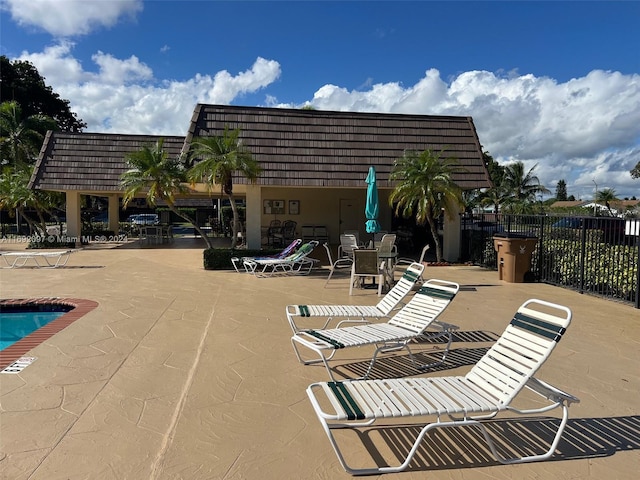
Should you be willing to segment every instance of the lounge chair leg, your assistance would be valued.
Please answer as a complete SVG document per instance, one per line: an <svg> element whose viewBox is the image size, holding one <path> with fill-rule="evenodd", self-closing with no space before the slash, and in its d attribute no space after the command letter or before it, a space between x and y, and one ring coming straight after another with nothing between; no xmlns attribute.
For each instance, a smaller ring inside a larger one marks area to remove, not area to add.
<svg viewBox="0 0 640 480"><path fill-rule="evenodd" d="M442 333L436 336L439 337L445 335L449 338L446 346L443 351L441 359L439 361L433 362L428 364L416 365L416 369L423 370L436 367L444 364L448 355L453 338L453 332L448 331Z"/></svg>

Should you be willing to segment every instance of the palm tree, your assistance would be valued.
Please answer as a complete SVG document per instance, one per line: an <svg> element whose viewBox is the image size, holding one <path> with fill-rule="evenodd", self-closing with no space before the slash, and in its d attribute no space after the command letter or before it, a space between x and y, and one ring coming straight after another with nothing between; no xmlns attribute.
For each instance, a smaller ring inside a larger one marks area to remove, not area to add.
<svg viewBox="0 0 640 480"><path fill-rule="evenodd" d="M597 191L595 201L598 203L603 203L606 207L609 212L610 216L615 216L612 210L611 205L612 202L618 202L620 199L616 195L615 189L611 188L604 188L604 189Z"/></svg>
<svg viewBox="0 0 640 480"><path fill-rule="evenodd" d="M28 225L31 234L36 233L42 236L46 236L46 222L44 216L45 212L51 214L52 207L60 203L59 195L52 192L46 192L28 188L28 184L34 167L22 164L16 168L5 166L0 177L0 208L5 208L11 211L15 210L16 216L24 219ZM36 214L39 220L34 220L27 215L26 209L32 209Z"/></svg>
<svg viewBox="0 0 640 480"><path fill-rule="evenodd" d="M532 167L529 171L525 173L524 165L521 160L505 166L504 175L501 187L505 189L507 196L505 203L509 210L515 213L524 213L532 209L536 201L536 195L546 193L551 193L547 188L541 185L538 177L534 173L537 164Z"/></svg>
<svg viewBox="0 0 640 480"><path fill-rule="evenodd" d="M44 134L48 130L56 129L56 122L49 117L42 115L33 115L23 119L21 106L14 101L0 103L0 147L2 154L1 164L11 164L15 167L25 164L31 164L35 160L42 145Z"/></svg>
<svg viewBox="0 0 640 480"><path fill-rule="evenodd" d="M159 199L165 202L169 210L190 223L206 242L208 249L213 247L212 241L190 216L175 207L176 196L189 192L186 183L186 169L178 158L169 157L167 153L163 148L164 139L159 139L153 147L146 145L139 150L129 153L125 158L128 169L121 177L121 185L124 190L123 203L124 209L136 197L144 192L148 204L154 207Z"/></svg>
<svg viewBox="0 0 640 480"><path fill-rule="evenodd" d="M390 176L390 180L399 182L391 193L389 201L392 206L396 202L395 208L396 214L402 214L405 218L411 216L415 213L416 222L421 225L428 224L435 243L437 262L442 261L442 249L437 230L437 220L443 210L451 218L461 212L463 206L462 191L452 180L452 173L463 170L454 158L441 158L444 152L436 153L429 150L421 152L407 152L395 162Z"/></svg>
<svg viewBox="0 0 640 480"><path fill-rule="evenodd" d="M222 191L229 199L233 215L232 228L232 238L231 249L235 248L237 244L237 236L239 228L239 216L233 192L233 174L239 172L254 184L261 171L259 164L253 158L249 150L243 146L239 138L240 129L231 130L226 126L222 136L200 137L193 142L190 153L192 157L199 160L188 172L188 179L193 183L204 183L211 192L215 185L219 185Z"/></svg>
<svg viewBox="0 0 640 480"><path fill-rule="evenodd" d="M500 205L505 201L506 195L504 189L499 185L495 185L483 192L481 196L480 203L483 206L489 206L493 207L494 213L498 213L500 209Z"/></svg>

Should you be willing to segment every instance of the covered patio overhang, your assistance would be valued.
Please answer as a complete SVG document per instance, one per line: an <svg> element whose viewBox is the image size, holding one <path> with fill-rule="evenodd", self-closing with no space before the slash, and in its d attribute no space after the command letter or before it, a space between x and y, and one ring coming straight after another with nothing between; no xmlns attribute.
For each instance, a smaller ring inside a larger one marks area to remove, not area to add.
<svg viewBox="0 0 640 480"><path fill-rule="evenodd" d="M447 156L456 158L462 168L452 179L464 190L491 187L473 120L469 117L435 116L342 112L198 104L195 109L186 137L115 134L48 132L30 183L31 188L64 192L67 197L67 231L70 236L79 236L81 227L80 200L82 195L106 196L109 200L109 230L117 231L119 199L124 195L119 180L126 169L125 156L163 138L167 154L178 156L189 150L191 143L198 137L222 134L225 128L240 129L240 140L259 163L262 171L254 185L237 172L233 175L234 195L246 200L246 245L250 248L260 248L262 227L274 219L292 219L301 226L307 223L327 226L331 241L337 242L341 231L355 229L364 231L364 204L366 193L366 178L370 165L376 168L381 207L380 222L384 230L391 230L392 212L387 198L394 186L390 176L394 163L406 151L445 151ZM446 219L444 230L444 258L456 261L459 254L459 219ZM196 185L190 195L197 198L220 197L219 189L207 190L204 185Z"/></svg>

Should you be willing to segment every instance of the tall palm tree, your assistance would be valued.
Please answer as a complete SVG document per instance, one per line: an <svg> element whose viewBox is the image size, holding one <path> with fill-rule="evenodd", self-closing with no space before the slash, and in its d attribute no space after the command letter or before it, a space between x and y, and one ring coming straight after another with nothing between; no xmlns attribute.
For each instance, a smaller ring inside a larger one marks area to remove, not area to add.
<svg viewBox="0 0 640 480"><path fill-rule="evenodd" d="M452 173L463 170L459 167L456 159L450 157L442 158L444 152L435 153L430 150L426 150L422 152L407 152L395 162L389 179L398 183L388 199L391 205L396 204L395 209L397 214L401 214L405 217L411 217L415 212L416 222L421 225L428 224L435 243L437 262L442 261L442 249L437 230L437 221L443 210L451 218L461 212L463 204L462 191L452 180Z"/></svg>
<svg viewBox="0 0 640 480"><path fill-rule="evenodd" d="M32 164L39 153L46 131L56 129L56 122L49 117L42 115L33 115L22 119L22 110L19 104L14 101L0 103L0 150L2 154L1 164L17 167L24 164Z"/></svg>
<svg viewBox="0 0 640 480"><path fill-rule="evenodd" d="M164 139L160 139L152 146L145 145L140 150L129 153L125 158L128 169L121 177L121 185L124 189L123 204L125 208L137 196L144 194L149 205L155 206L159 199L166 203L169 210L190 223L206 242L208 249L213 247L212 241L190 216L175 207L176 196L187 193L188 189L186 185L186 169L178 158L169 157L163 147Z"/></svg>
<svg viewBox="0 0 640 480"><path fill-rule="evenodd" d="M238 172L254 184L261 171L259 164L253 158L250 151L239 140L240 129L230 130L227 126L221 136L199 137L192 144L190 155L198 162L188 170L188 178L193 183L203 182L211 192L215 186L220 186L221 190L229 199L233 215L232 228L232 239L231 248L235 248L237 244L237 236L239 229L239 215L233 191L233 174Z"/></svg>
<svg viewBox="0 0 640 480"><path fill-rule="evenodd" d="M541 185L539 179L534 173L537 163L526 173L523 162L518 161L505 166L504 175L501 187L505 189L507 196L505 203L509 210L515 213L524 213L530 211L535 204L537 194L552 193L545 186Z"/></svg>
<svg viewBox="0 0 640 480"><path fill-rule="evenodd" d="M616 195L615 189L611 188L604 188L604 189L597 191L595 200L597 203L604 204L609 212L610 216L615 216L612 210L611 205L612 202L616 202L620 200Z"/></svg>

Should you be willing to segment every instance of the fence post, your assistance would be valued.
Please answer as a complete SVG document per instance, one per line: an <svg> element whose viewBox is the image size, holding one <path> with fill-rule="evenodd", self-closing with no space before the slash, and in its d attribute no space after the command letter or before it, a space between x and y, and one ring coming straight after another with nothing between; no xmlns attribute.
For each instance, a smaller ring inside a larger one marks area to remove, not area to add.
<svg viewBox="0 0 640 480"><path fill-rule="evenodd" d="M579 264L580 268L579 283L579 292L584 294L584 278L585 272L586 254L587 232L586 226L586 222L583 222L581 229L581 250Z"/></svg>
<svg viewBox="0 0 640 480"><path fill-rule="evenodd" d="M637 247L638 256L636 264L636 281L635 302L635 308L640 310L640 241L637 241L638 249Z"/></svg>

